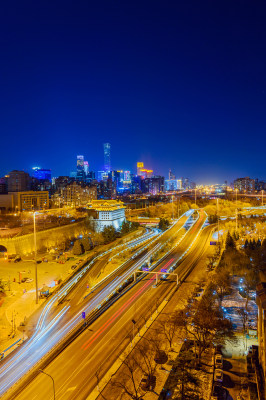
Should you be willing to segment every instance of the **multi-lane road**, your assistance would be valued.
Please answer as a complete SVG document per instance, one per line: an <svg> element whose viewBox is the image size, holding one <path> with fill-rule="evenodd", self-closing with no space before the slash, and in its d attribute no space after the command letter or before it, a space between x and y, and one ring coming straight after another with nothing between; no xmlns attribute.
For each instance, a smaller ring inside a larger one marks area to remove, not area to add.
<svg viewBox="0 0 266 400"><path fill-rule="evenodd" d="M141 327L145 322L145 318L150 315L151 309L164 300L176 285L176 279L170 276L166 281L161 281L156 287L154 275L147 275L133 286L92 323L53 360L47 366L44 371L51 375L55 379L56 399L85 399L97 384L96 374L99 370L102 377L130 342L132 329L132 319L136 320L136 327ZM200 216L197 222L193 225L179 245L161 262L155 267L154 271L167 270L174 266L180 280L184 279L207 246L210 228L202 230L206 215L200 211ZM28 399L53 399L52 384L47 376L39 373L26 382L11 396L5 398ZM84 307L83 300L80 304Z"/></svg>
<svg viewBox="0 0 266 400"><path fill-rule="evenodd" d="M24 378L28 376L28 370L34 370L38 363L51 353L58 344L63 343L67 335L78 327L81 321L81 311L85 311L88 316L104 303L107 298L137 269L141 266L145 258L153 254L160 244L177 233L188 219L190 215L186 214L170 229L165 234L153 237L151 242L146 249L139 249L134 259L131 259L115 272L105 279L95 289L89 296L84 296L87 285L87 275L81 276L79 280L74 287L75 279L67 284L68 288L73 288L68 295L64 296L64 289L60 290L53 298L49 300L43 310L37 325L36 330L32 337L27 341L13 354L1 363L0 372L0 382L1 380L0 394L2 395L12 387L12 390L21 384ZM91 266L89 272L96 275L100 264L107 261L99 257ZM65 300L59 304L57 302L63 298ZM9 398L9 393L7 393L5 398Z"/></svg>

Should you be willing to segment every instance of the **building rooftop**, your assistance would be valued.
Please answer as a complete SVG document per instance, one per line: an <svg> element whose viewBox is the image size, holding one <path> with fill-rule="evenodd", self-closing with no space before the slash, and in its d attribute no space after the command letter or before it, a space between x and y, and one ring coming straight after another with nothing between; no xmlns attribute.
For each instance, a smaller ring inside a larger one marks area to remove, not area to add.
<svg viewBox="0 0 266 400"><path fill-rule="evenodd" d="M88 207L97 211L113 211L117 209L126 208L123 203L123 202L115 200L107 200L101 199L103 200L92 200L89 204L88 202Z"/></svg>

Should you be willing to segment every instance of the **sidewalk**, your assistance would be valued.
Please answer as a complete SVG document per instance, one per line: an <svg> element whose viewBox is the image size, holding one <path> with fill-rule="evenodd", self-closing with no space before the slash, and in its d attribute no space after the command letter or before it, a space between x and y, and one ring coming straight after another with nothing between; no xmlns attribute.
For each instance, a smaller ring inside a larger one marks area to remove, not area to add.
<svg viewBox="0 0 266 400"><path fill-rule="evenodd" d="M247 371L247 362L246 355L247 351L244 350L245 337L241 334L238 335L238 345L232 345L228 342L222 351L224 359L224 363L223 367L224 375L223 386L228 390L227 396L227 400L236 400L237 396L241 394L243 400L249 400L248 390L243 387L243 384L246 378L248 378ZM258 344L256 339L248 339L248 347L254 344Z"/></svg>

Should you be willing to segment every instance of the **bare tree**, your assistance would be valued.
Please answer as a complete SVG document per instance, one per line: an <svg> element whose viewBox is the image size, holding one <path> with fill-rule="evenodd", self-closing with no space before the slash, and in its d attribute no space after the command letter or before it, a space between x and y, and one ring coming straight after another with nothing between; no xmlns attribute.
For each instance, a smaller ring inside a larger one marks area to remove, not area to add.
<svg viewBox="0 0 266 400"><path fill-rule="evenodd" d="M120 369L111 379L110 383L113 390L117 389L121 393L116 393L117 396L123 395L123 393L128 395L133 400L142 400L149 390L153 390L156 382L155 373L157 366L155 359L156 349L153 342L145 341L141 341L127 356L122 362L122 365ZM141 384L141 379L143 378L147 379L148 383L147 387L145 389Z"/></svg>
<svg viewBox="0 0 266 400"><path fill-rule="evenodd" d="M177 332L179 329L180 324L179 322L179 318L177 318L177 312L174 312L169 314L165 314L165 315L164 319L160 320L158 323L157 333L163 335L167 341L171 350L172 346L172 345Z"/></svg>
<svg viewBox="0 0 266 400"><path fill-rule="evenodd" d="M223 269L213 275L212 280L212 288L216 291L219 302L220 307L224 298L224 297L230 290L231 285L230 274L227 270Z"/></svg>

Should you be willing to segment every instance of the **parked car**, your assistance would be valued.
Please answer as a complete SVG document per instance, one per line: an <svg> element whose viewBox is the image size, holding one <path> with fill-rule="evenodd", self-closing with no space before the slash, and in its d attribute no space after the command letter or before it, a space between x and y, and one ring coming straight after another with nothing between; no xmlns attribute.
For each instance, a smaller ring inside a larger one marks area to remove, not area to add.
<svg viewBox="0 0 266 400"><path fill-rule="evenodd" d="M144 377L141 379L140 386L142 390L147 391L148 391L150 386L149 381L149 379L147 375L146 377Z"/></svg>
<svg viewBox="0 0 266 400"><path fill-rule="evenodd" d="M215 368L222 369L223 367L223 358L221 354L216 354L215 357Z"/></svg>
<svg viewBox="0 0 266 400"><path fill-rule="evenodd" d="M33 279L31 278L25 277L20 281L23 283L29 283L33 281Z"/></svg>
<svg viewBox="0 0 266 400"><path fill-rule="evenodd" d="M149 375L145 374L145 376L141 379L140 386L142 390L147 391L154 390L156 383L156 377L153 375Z"/></svg>
<svg viewBox="0 0 266 400"><path fill-rule="evenodd" d="M20 256L16 256L14 260L14 262L18 262L21 261L21 257Z"/></svg>
<svg viewBox="0 0 266 400"><path fill-rule="evenodd" d="M223 371L220 369L216 369L214 373L214 381L217 382L221 382L222 384L223 380Z"/></svg>
<svg viewBox="0 0 266 400"><path fill-rule="evenodd" d="M227 398L227 394L225 389L223 388L221 383L219 382L215 382L213 386L211 398L211 400L225 400Z"/></svg>
<svg viewBox="0 0 266 400"><path fill-rule="evenodd" d="M74 270L78 265L79 264L75 264L71 266L71 269Z"/></svg>

